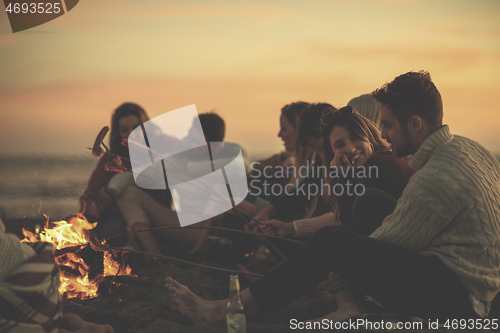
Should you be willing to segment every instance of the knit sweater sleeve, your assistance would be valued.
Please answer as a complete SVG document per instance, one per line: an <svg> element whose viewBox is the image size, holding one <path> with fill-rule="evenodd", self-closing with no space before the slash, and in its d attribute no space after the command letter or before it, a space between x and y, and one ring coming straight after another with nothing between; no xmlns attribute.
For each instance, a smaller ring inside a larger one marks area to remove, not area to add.
<svg viewBox="0 0 500 333"><path fill-rule="evenodd" d="M457 191L457 183L448 175L435 173L431 174L424 172L417 172L410 181L404 191L393 213L385 218L381 226L370 235L370 237L413 251L419 251L426 247L432 239L450 223L453 218L465 207L466 203L458 199L455 194ZM426 170L434 170L436 169L430 168Z"/></svg>

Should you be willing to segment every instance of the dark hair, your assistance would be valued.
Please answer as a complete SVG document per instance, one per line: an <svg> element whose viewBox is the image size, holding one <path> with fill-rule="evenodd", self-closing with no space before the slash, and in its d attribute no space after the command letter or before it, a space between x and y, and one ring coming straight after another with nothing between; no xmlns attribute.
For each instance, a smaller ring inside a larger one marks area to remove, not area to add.
<svg viewBox="0 0 500 333"><path fill-rule="evenodd" d="M121 155L121 156L128 155L128 149L121 144L122 140L120 135L119 124L119 120L124 117L132 115L136 116L141 124L149 120L148 116L143 108L137 104L128 102L126 102L117 107L114 112L111 119L110 142L110 152Z"/></svg>
<svg viewBox="0 0 500 333"><path fill-rule="evenodd" d="M281 113L286 117L295 130L297 130L297 126L299 125L299 120L300 116L304 110L310 106L310 104L306 102L298 101L300 102L294 102L290 104L286 105L281 109Z"/></svg>
<svg viewBox="0 0 500 333"><path fill-rule="evenodd" d="M443 108L441 95L432 81L429 73L425 71L414 72L412 71L397 77L391 82L372 92L372 96L378 101L389 108L397 119L403 125L414 115L418 115L434 128L438 128L442 125L443 113Z"/></svg>
<svg viewBox="0 0 500 333"><path fill-rule="evenodd" d="M213 112L205 113L199 115L199 119L207 142L222 142L224 138L225 134L225 122L220 116Z"/></svg>
<svg viewBox="0 0 500 333"><path fill-rule="evenodd" d="M330 145L329 137L334 126L343 126L353 135L360 138L365 141L369 142L373 147L373 153L390 149L386 141L381 137L381 133L375 123L358 113L354 108L347 106L338 111L332 110L327 111L332 113L339 112L335 117L330 117L330 120L326 124L322 124L322 129L321 131L323 139L324 151L324 164L328 167L334 156L333 150ZM352 112L344 115L341 111L346 108L352 108Z"/></svg>
<svg viewBox="0 0 500 333"><path fill-rule="evenodd" d="M321 139L321 119L324 113L337 111L337 109L330 104L326 103L316 103L314 104L310 104L310 106L304 110L300 116L300 118L297 137L299 142L302 146L306 146L308 144L306 142L308 137L312 137L316 139Z"/></svg>
<svg viewBox="0 0 500 333"><path fill-rule="evenodd" d="M375 123L357 112L352 106L346 106L337 111L333 110L327 110L333 114L325 113L322 119L322 131L324 155L323 163L328 171L331 162L335 155L331 147L329 138L330 134L335 126L343 126L353 135L371 144L372 145L374 154L381 151L390 150L390 148L386 141L381 136L381 132ZM324 196L326 200L334 209L338 208L338 197L332 194L333 193L324 192ZM335 185L336 180L327 178L326 181L330 183L331 187Z"/></svg>

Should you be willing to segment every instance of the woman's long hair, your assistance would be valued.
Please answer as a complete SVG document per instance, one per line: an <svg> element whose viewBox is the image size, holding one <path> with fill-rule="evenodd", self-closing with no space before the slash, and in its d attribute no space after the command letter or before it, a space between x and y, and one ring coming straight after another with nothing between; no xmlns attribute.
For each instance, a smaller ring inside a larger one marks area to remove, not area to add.
<svg viewBox="0 0 500 333"><path fill-rule="evenodd" d="M381 137L381 133L376 124L358 113L355 109L350 106L348 106L336 111L334 109L326 110L322 118L322 127L321 131L323 140L324 158L323 163L328 171L330 168L330 163L333 159L335 155L331 147L329 137L332 131L335 126L343 126L353 135L369 143L372 147L374 154L384 151L390 150L388 143ZM337 206L337 197L330 193L324 193L326 200L336 208ZM334 179L330 179L327 174L327 181L332 188L336 183Z"/></svg>
<svg viewBox="0 0 500 333"><path fill-rule="evenodd" d="M300 122L301 116L305 110L307 110L311 105L310 103L299 101L286 105L281 109L281 113L285 116L294 129L295 135L294 142L295 140L295 149L294 153L296 166L297 168L302 165L305 165L307 161L310 161L313 154L313 151L306 146L302 144L299 138L298 131L299 133ZM296 186L299 179L297 178L295 173L293 173L290 178L289 183Z"/></svg>
<svg viewBox="0 0 500 333"><path fill-rule="evenodd" d="M124 117L132 115L136 116L141 124L149 120L149 118L143 108L137 104L128 102L126 102L116 108L112 116L111 120L110 141L110 152L119 155L123 157L128 157L128 148L122 145L122 140L120 134L119 124L119 120Z"/></svg>

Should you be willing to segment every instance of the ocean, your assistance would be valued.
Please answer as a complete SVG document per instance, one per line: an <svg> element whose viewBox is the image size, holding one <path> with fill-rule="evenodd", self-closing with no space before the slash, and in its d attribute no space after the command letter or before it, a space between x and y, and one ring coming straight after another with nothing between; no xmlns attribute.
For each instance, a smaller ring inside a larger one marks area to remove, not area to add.
<svg viewBox="0 0 500 333"><path fill-rule="evenodd" d="M63 218L70 214L78 212L79 206L79 199L85 188L89 177L98 159L92 157L89 152L89 156L69 155L56 156L52 155L30 156L0 156L0 216L5 219L15 219L28 218L33 219L44 218L45 213L51 220Z"/></svg>
<svg viewBox="0 0 500 333"><path fill-rule="evenodd" d="M89 156L73 155L66 155L56 156L52 155L30 156L0 156L0 217L7 219L21 219L25 218L36 219L45 219L44 214L52 220L61 219L73 213L79 212L79 198L86 187L87 182L96 164L98 159L92 157L89 152Z"/></svg>

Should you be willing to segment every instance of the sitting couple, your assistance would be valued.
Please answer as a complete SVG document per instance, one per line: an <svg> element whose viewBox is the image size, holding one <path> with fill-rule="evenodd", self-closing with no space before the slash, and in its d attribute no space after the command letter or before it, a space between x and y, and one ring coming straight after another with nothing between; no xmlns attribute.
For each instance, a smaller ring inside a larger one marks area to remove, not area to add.
<svg viewBox="0 0 500 333"><path fill-rule="evenodd" d="M431 318L451 319L480 318L495 316L492 303L500 289L500 164L487 150L472 140L451 134L448 126L442 124L443 111L441 96L427 72L409 72L398 77L373 93L373 97L380 103L382 137L386 139L396 157L413 155L408 164L416 171L409 181L391 213L370 236L361 235L343 226L328 226L317 231L289 258L252 283L240 294L247 314L262 312L272 313L289 303L309 293L333 271L335 282L334 296L339 309L325 317L338 322L363 313L358 296L368 294L378 300L388 312ZM191 292L187 287L168 277L165 285L176 310L195 323L221 320L225 317L227 300L206 301ZM389 208L392 201L377 190L371 197L368 192L354 201L354 208L366 205L378 213L371 214L369 210L359 218L363 224L370 224L371 220L383 217L382 211ZM359 155L368 162L371 146L367 145L364 156ZM337 156L332 164L349 163L349 159L343 161ZM331 149L335 152L335 142L330 141ZM368 138L357 138L365 142L373 142ZM335 114L329 118L341 117ZM347 133L354 139L354 133Z"/></svg>

